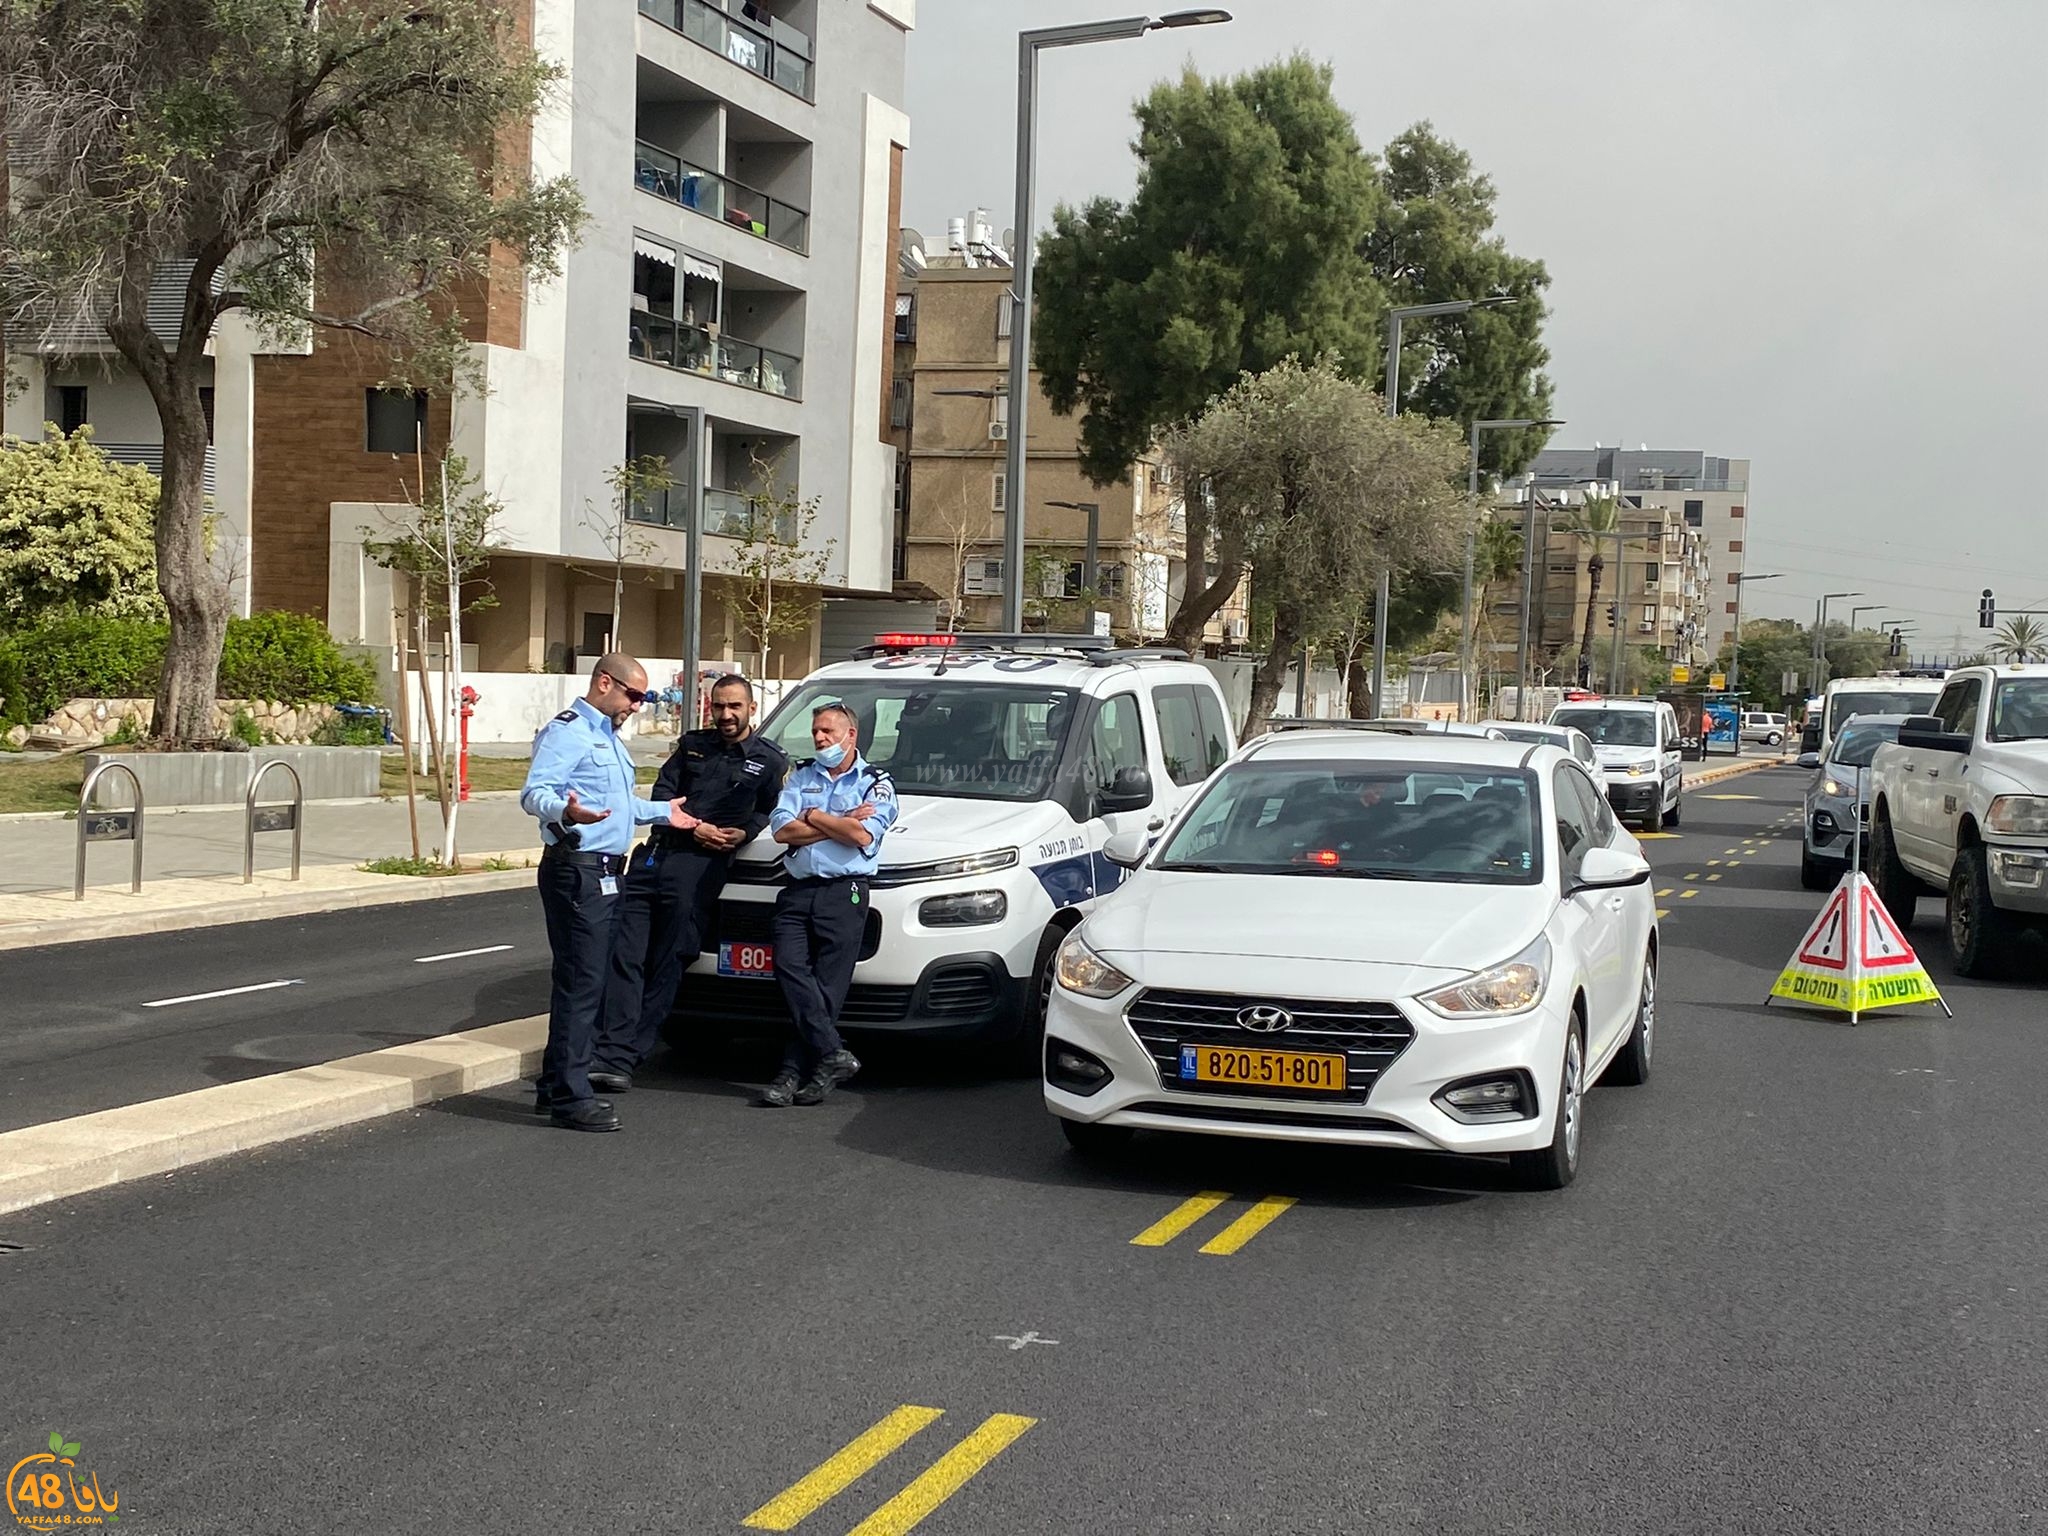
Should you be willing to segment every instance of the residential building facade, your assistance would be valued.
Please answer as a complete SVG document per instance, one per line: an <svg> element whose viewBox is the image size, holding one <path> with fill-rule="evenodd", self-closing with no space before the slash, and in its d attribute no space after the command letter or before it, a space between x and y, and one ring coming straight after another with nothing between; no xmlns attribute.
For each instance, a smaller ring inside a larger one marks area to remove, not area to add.
<svg viewBox="0 0 2048 1536"><path fill-rule="evenodd" d="M462 456L503 508L496 553L483 573L496 602L465 619L467 666L498 672L572 672L610 644L650 657L681 657L689 466L702 464L705 604L699 654L711 659L755 656L737 576L764 530L759 498L816 505L808 542L826 551L824 591L886 597L892 589L894 459L887 424L902 157L908 142L903 71L916 0L528 0L522 18L538 51L565 72L556 94L513 148L538 174L574 176L590 217L559 278L540 283L505 262L464 302L482 387L445 400L377 391L385 359L346 336L317 333L299 350L267 353L231 318L214 338L212 495L231 557L238 610L289 609L321 615L340 639L382 646L391 637L391 583L362 553L363 535L395 504L420 496L420 474L445 450ZM9 356L22 384L5 417L8 432L39 436L43 421L88 422L117 456L148 463L161 442L145 392L104 345L87 353L67 343ZM644 455L667 461L678 488L634 503L620 542L607 471ZM768 670L798 676L816 661L816 627L777 646ZM613 577L623 541L627 584L617 633L612 633Z"/></svg>

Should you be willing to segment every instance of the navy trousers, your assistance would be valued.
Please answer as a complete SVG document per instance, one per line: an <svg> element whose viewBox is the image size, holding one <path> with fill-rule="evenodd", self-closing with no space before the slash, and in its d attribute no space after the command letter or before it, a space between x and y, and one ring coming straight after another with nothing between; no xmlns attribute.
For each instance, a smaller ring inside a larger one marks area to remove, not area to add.
<svg viewBox="0 0 2048 1536"><path fill-rule="evenodd" d="M869 882L863 878L847 877L827 880L794 881L779 892L773 923L775 973L793 1022L793 1034L785 1053L783 1067L802 1076L843 1045L836 1024L844 1006L861 949L869 915Z"/></svg>
<svg viewBox="0 0 2048 1536"><path fill-rule="evenodd" d="M552 955L549 1031L535 1091L541 1103L562 1109L594 1098L588 1077L604 1002L617 897L603 892L606 875L615 876L623 860L600 864L593 858L544 857L539 867L538 888Z"/></svg>
<svg viewBox="0 0 2048 1536"><path fill-rule="evenodd" d="M713 904L722 888L729 865L729 856L692 849L646 851L637 851L624 879L615 918L603 1018L593 1060L596 1069L628 1076L655 1052L662 1026L674 1004L684 971L698 952Z"/></svg>

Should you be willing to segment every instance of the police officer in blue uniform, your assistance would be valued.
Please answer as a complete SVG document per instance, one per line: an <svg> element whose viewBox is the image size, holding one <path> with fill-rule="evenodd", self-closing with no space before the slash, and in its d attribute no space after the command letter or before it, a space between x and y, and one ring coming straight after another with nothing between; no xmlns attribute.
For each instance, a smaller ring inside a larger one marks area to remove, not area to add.
<svg viewBox="0 0 2048 1536"><path fill-rule="evenodd" d="M835 1025L847 997L867 924L871 878L877 866L883 836L896 818L899 804L888 776L865 762L857 751L858 722L847 706L833 701L813 709L812 736L817 756L791 773L769 822L776 841L790 848L786 863L789 881L778 897L773 924L775 972L793 1021L793 1035L780 1071L759 1100L768 1107L818 1104L859 1070L860 1062L844 1047Z"/></svg>
<svg viewBox="0 0 2048 1536"><path fill-rule="evenodd" d="M587 1074L603 1004L619 884L635 824L681 820L680 802L661 804L636 795L634 763L616 730L648 698L646 671L632 657L613 652L596 664L588 693L540 729L520 802L523 810L539 819L544 843L537 883L552 953L549 1032L536 1088L536 1113L549 1113L555 1126L584 1131L613 1131L621 1125L610 1103L596 1098Z"/></svg>
<svg viewBox="0 0 2048 1536"><path fill-rule="evenodd" d="M783 751L753 730L754 694L748 679L732 673L715 681L708 697L713 727L685 733L655 781L655 800L680 799L686 816L682 826L656 825L628 863L616 918L604 1016L589 1078L596 1093L615 1094L630 1091L632 1072L653 1053L687 966L698 952L735 852L767 827L789 767Z"/></svg>

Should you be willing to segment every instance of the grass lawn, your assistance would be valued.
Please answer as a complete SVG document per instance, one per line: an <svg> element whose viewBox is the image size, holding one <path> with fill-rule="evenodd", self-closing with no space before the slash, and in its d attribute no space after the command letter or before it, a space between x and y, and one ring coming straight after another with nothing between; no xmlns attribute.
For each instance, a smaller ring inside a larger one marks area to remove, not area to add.
<svg viewBox="0 0 2048 1536"><path fill-rule="evenodd" d="M523 759L472 757L470 761L470 787L472 794L498 790L518 790L524 787L530 761ZM382 760L380 786L384 794L403 798L406 788L406 773L403 757L388 753ZM643 765L638 768L638 782L643 786L651 784L659 771L656 767ZM431 773L416 780L423 799L434 799L432 777Z"/></svg>
<svg viewBox="0 0 2048 1536"><path fill-rule="evenodd" d="M13 754L0 755L0 812L72 811L76 809L84 771L81 759L77 757L54 759L24 759Z"/></svg>

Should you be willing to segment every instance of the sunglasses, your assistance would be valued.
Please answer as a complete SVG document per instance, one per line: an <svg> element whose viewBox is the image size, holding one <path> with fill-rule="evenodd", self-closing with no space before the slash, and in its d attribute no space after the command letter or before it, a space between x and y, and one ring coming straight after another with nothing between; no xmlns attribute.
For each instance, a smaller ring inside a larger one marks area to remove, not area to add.
<svg viewBox="0 0 2048 1536"><path fill-rule="evenodd" d="M635 707L640 706L655 695L652 690L640 690L625 685L618 679L607 672L606 676L617 690L624 694Z"/></svg>

